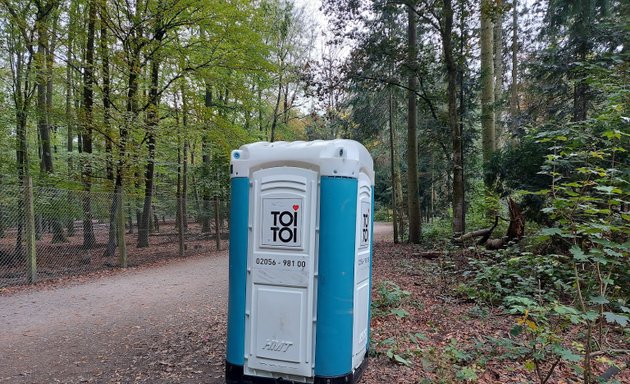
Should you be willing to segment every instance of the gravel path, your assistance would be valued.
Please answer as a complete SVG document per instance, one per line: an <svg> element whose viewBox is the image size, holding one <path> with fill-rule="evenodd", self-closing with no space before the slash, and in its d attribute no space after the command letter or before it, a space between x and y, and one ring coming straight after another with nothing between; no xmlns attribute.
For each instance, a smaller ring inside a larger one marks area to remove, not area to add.
<svg viewBox="0 0 630 384"><path fill-rule="evenodd" d="M0 383L203 383L214 384L224 383L223 375L228 262L227 251L216 254L170 261L166 264L115 272L109 275L83 278L48 286L28 287L0 295ZM375 242L391 238L391 224L375 223Z"/></svg>

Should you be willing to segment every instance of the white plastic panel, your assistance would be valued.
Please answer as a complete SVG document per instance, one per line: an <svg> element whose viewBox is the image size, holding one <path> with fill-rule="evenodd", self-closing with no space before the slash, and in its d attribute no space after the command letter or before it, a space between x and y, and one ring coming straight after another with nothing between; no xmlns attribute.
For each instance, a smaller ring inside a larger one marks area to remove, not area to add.
<svg viewBox="0 0 630 384"><path fill-rule="evenodd" d="M373 212L371 211L372 191L370 178L364 173L360 173L358 180L357 224L355 264L354 281L355 281L354 302L353 309L354 313L353 322L353 368L357 368L363 360L368 342L367 338L369 326L368 322L369 308L369 289L370 261L371 225Z"/></svg>
<svg viewBox="0 0 630 384"><path fill-rule="evenodd" d="M357 178L360 173L365 173L371 181L371 186L374 180L373 161L367 149L361 144L352 140L337 139L328 141L318 140L307 142L298 141L294 142L260 142L243 145L237 150L231 152L231 177L247 177L258 169L289 166L315 170L322 176L335 176Z"/></svg>
<svg viewBox="0 0 630 384"><path fill-rule="evenodd" d="M256 302L256 311L255 338L257 347L255 351L257 357L287 362L300 363L304 358L306 351L306 336L305 332L307 311L307 293L305 289L266 286L257 284L254 288L254 302ZM269 362L264 362L260 368L264 368Z"/></svg>
<svg viewBox="0 0 630 384"><path fill-rule="evenodd" d="M250 238L249 242L246 310L245 359L244 374L267 377L291 379L313 376L314 265L316 254L317 194L318 176L316 172L306 169L294 167L274 167L253 172L251 176L250 211Z"/></svg>
<svg viewBox="0 0 630 384"><path fill-rule="evenodd" d="M368 331L369 327L368 321L369 295L369 279L366 279L357 285L355 293L355 306L356 308L354 322L354 332L353 363L355 368L360 365L366 351Z"/></svg>

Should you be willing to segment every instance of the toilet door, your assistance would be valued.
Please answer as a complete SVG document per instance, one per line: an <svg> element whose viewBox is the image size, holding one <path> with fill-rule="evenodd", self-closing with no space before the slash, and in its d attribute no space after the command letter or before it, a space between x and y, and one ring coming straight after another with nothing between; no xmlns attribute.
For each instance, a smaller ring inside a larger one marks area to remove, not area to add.
<svg viewBox="0 0 630 384"><path fill-rule="evenodd" d="M315 171L294 167L277 167L260 170L253 173L250 197L251 227L246 310L245 374L291 379L291 375L311 377L313 370L314 271L316 247L317 202L318 176Z"/></svg>

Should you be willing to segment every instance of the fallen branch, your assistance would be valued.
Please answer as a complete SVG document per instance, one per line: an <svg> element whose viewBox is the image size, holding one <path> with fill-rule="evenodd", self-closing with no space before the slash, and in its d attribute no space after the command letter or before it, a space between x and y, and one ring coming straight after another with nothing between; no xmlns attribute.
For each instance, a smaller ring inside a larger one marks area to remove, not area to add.
<svg viewBox="0 0 630 384"><path fill-rule="evenodd" d="M492 227L478 230L466 233L459 237L453 239L453 242L458 243L463 243L474 238L479 237L483 237L477 244L484 244L491 235L498 223L499 216L496 216L494 223Z"/></svg>
<svg viewBox="0 0 630 384"><path fill-rule="evenodd" d="M485 248L489 250L497 250L505 247L511 242L518 242L524 235L524 220L521 212L517 205L512 198L508 198L508 205L510 213L510 223L506 235L500 238L490 239L491 236L498 223L499 215L495 216L494 224L489 228L473 231L453 239L453 242L457 244L462 244L469 240L479 237L482 237L477 243L477 245L485 245Z"/></svg>

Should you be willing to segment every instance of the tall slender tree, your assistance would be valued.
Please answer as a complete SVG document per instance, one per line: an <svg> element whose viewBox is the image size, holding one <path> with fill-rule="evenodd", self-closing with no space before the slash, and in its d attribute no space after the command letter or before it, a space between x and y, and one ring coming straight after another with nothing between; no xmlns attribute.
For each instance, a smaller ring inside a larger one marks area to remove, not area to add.
<svg viewBox="0 0 630 384"><path fill-rule="evenodd" d="M464 173L464 169L462 127L457 107L457 67L453 52L453 42L452 44L454 12L451 0L443 0L443 19L441 31L443 54L445 60L447 72L448 125L451 133L452 142L453 184L452 202L453 212L453 235L458 236L464 233L465 229L465 220Z"/></svg>
<svg viewBox="0 0 630 384"><path fill-rule="evenodd" d="M511 53L511 74L510 97L510 115L512 126L512 134L515 134L518 126L517 118L519 113L518 92L518 51L519 47L518 40L518 0L513 0L512 7L512 30Z"/></svg>
<svg viewBox="0 0 630 384"><path fill-rule="evenodd" d="M415 69L417 66L417 18L416 11L412 6L408 6L407 12L408 20L408 38L407 45L409 75L408 76L408 89L407 142L407 167L408 179L407 186L409 229L409 242L416 244L420 243L421 235L421 221L418 186L418 179L417 160L418 156L417 137L417 111L416 107L417 77Z"/></svg>
<svg viewBox="0 0 630 384"><path fill-rule="evenodd" d="M150 84L148 97L147 112L146 133L148 154L144 177L145 185L144 200L141 221L139 224L138 239L138 247L149 247L149 234L153 195L155 170L156 144L156 131L159 121L159 109L160 91L159 86L160 66L162 58L162 53L160 49L168 27L164 23L164 6L162 1L158 0L156 13L154 19L153 41L157 48L155 49L150 57Z"/></svg>
<svg viewBox="0 0 630 384"><path fill-rule="evenodd" d="M94 91L95 35L96 14L98 5L95 0L89 0L88 5L88 16L87 41L85 51L85 61L83 67L83 100L81 136L82 152L86 158L83 163L82 175L83 193L83 247L86 249L92 248L96 243L93 226L92 201L91 196L93 169L92 162L94 119L93 113L94 101Z"/></svg>
<svg viewBox="0 0 630 384"><path fill-rule="evenodd" d="M47 64L49 60L50 50L49 32L51 15L56 5L55 1L46 1L48 2L36 1L37 12L35 22L35 27L37 31L37 51L35 63L36 63L37 101L37 121L40 143L40 147L39 151L41 159L40 164L40 169L42 173L49 174L53 172L53 165L51 143L49 120L49 104L47 100L48 92L48 73Z"/></svg>
<svg viewBox="0 0 630 384"><path fill-rule="evenodd" d="M33 12L32 3L24 4L15 4L7 0L2 0L2 4L12 22L2 25L8 47L8 58L12 80L11 84L15 111L16 133L16 157L17 179L20 186L25 186L30 173L29 169L28 138L28 118L37 82L33 80L34 73L35 47L34 30L29 22L29 15ZM24 229L24 215L19 215L15 247L15 260L22 260L25 256L23 241ZM18 207L19 213L24 211L24 200L19 199Z"/></svg>
<svg viewBox="0 0 630 384"><path fill-rule="evenodd" d="M503 25L504 9L503 0L496 0L493 15L493 32L494 66L494 103L493 107L495 118L495 149L500 146L504 138L502 113L503 109L503 78L504 74L503 55Z"/></svg>
<svg viewBox="0 0 630 384"><path fill-rule="evenodd" d="M482 0L480 7L480 40L481 62L481 113L482 135L483 160L486 164L490 159L496 147L496 140L494 106L495 101L494 94L494 85L493 38L493 5L490 0Z"/></svg>

